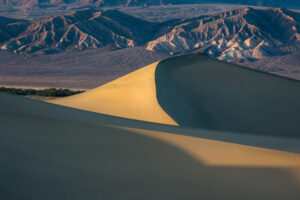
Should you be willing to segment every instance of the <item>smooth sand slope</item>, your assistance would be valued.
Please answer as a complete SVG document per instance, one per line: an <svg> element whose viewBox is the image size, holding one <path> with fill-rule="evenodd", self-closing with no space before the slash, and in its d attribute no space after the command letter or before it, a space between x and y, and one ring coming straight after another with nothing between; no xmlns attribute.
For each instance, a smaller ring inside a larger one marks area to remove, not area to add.
<svg viewBox="0 0 300 200"><path fill-rule="evenodd" d="M284 78L219 61L200 54L192 54L171 58L148 66L96 89L74 96L52 101L53 103L95 112L128 118L173 125L176 125L234 132L294 138L300 138L300 81Z"/></svg>
<svg viewBox="0 0 300 200"><path fill-rule="evenodd" d="M82 94L55 100L50 102L57 104L100 113L127 118L145 121L175 125L178 125L172 118L168 116L160 106L157 101L156 93L155 74L156 67L158 63L154 63L118 79L95 89L88 91Z"/></svg>
<svg viewBox="0 0 300 200"><path fill-rule="evenodd" d="M35 200L70 199L74 200L91 199L173 199L225 199L264 200L268 199L277 200L297 200L300 195L300 154L266 149L219 141L221 135L226 138L235 138L236 134L217 132L200 129L190 130L186 128L149 123L125 119L77 110L5 94L0 94L0 156L1 160L0 169L0 193L1 199L26 199ZM265 143L276 140L269 140L260 136L253 136L252 139L258 143L263 139ZM204 139L200 137L207 134L215 139ZM243 134L237 134L240 139L248 137ZM192 133L198 137L186 136ZM290 146L296 145L290 141ZM288 141L283 138L283 143ZM294 148L299 148L299 143ZM297 137L294 141L300 141Z"/></svg>

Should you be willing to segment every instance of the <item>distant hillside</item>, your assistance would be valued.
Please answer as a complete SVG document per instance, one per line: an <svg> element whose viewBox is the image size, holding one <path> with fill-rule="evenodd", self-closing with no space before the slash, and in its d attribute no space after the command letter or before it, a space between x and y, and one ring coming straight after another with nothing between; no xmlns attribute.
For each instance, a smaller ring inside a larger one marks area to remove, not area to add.
<svg viewBox="0 0 300 200"><path fill-rule="evenodd" d="M290 54L297 50L296 45L300 44L300 14L286 9L255 9L247 7L226 12L193 18L185 20L173 20L161 23L153 23L133 17L116 10L101 11L92 9L85 9L67 14L50 17L39 20L28 21L5 18L0 18L0 28L1 34L0 41L3 50L6 49L19 53L31 54L36 53L46 53L59 52L69 49L76 49L81 50L106 47L107 51L129 47L146 46L147 50L172 54L178 54L198 51L203 52L223 60L244 59L259 59L270 56Z"/></svg>
<svg viewBox="0 0 300 200"><path fill-rule="evenodd" d="M0 43L4 42L14 37L15 37L26 29L30 23L29 21L25 20L15 19L3 17L0 16Z"/></svg>
<svg viewBox="0 0 300 200"><path fill-rule="evenodd" d="M198 17L185 20L173 20L161 23L153 23L133 17L116 10L99 11L92 9L85 9L67 14L32 21L18 20L6 18L0 18L0 42L3 43L1 49L8 49L18 53L24 53L29 54L42 52L43 53L59 52L68 49L75 49L82 50L94 48L107 48L109 50L141 46L146 45L147 50L173 54L193 52L197 51L204 52L220 59L227 60L247 58L248 59L258 59L270 56L280 55L293 53L296 50L295 45L300 44L300 14L286 9L255 9L247 7L222 13Z"/></svg>
<svg viewBox="0 0 300 200"><path fill-rule="evenodd" d="M98 11L91 9L85 9L67 14L51 17L31 22L24 32L6 42L1 48L14 50L15 53L32 53L41 52L61 51L71 47L77 49L81 50L93 48L107 47L108 46L113 49L131 47L143 44L148 41L147 40L154 27L152 23L138 19L115 10L105 11Z"/></svg>
<svg viewBox="0 0 300 200"><path fill-rule="evenodd" d="M186 0L188 1L183 0L179 0L179 3L185 4L186 3L207 3L226 4L237 4L244 5L259 6L268 7L283 8L300 9L300 1L298 0L255 0Z"/></svg>
<svg viewBox="0 0 300 200"><path fill-rule="evenodd" d="M276 7L287 8L300 9L300 1L296 0L284 0L286 1L278 0L0 0L0 6L21 7L26 8L39 7L39 8L67 6L92 6L96 7L115 6L138 6L161 5L166 5L170 4L174 5L179 4L191 4L196 3L194 4L213 3L231 4L250 5L259 6Z"/></svg>
<svg viewBox="0 0 300 200"><path fill-rule="evenodd" d="M0 5L12 6L19 7L27 8L34 7L41 7L39 8L54 6L93 6L97 7L112 6L144 6L151 5L172 4L178 4L179 0L125 0L18 0L0 0Z"/></svg>

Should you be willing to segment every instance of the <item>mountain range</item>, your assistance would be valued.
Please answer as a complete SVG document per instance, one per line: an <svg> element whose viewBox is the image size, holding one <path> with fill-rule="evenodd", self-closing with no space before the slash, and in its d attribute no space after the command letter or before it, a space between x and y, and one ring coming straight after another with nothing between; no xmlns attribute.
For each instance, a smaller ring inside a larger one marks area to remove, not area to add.
<svg viewBox="0 0 300 200"><path fill-rule="evenodd" d="M97 48L106 48L108 51L130 47L137 47L142 46L151 51L173 54L179 54L200 51L223 60L242 59L260 59L266 57L293 53L300 41L300 14L286 9L256 9L248 7L211 15L207 15L185 20L172 20L160 23L156 23L150 22L133 17L116 10L111 10L101 11L93 9L85 9L67 14L30 21L5 18L1 18L0 38L2 50L9 50L15 53L34 54L46 54L63 51L67 49L83 50Z"/></svg>
<svg viewBox="0 0 300 200"><path fill-rule="evenodd" d="M71 6L92 6L96 7L117 6L138 6L161 5L165 5L188 4L194 4L215 3L229 4L252 5L258 6L277 7L289 8L300 9L300 2L297 0L287 0L283 1L279 0L271 0L273 1L265 0L0 0L0 6L17 7L30 8L35 7L44 8L48 7Z"/></svg>
<svg viewBox="0 0 300 200"><path fill-rule="evenodd" d="M149 22L138 19L115 10L103 11L98 11L91 9L83 9L85 10L76 11L68 14L45 18L40 20L36 20L31 22L27 21L22 22L24 26L27 26L25 31L20 29L18 36L6 42L2 47L2 49L12 49L16 53L35 53L40 51L47 52L55 52L64 50L70 47L82 50L92 48L108 47L113 48L123 48L135 46L143 44L145 40L153 30L154 26ZM9 28L3 27L4 30ZM146 27L142 29L138 27Z"/></svg>

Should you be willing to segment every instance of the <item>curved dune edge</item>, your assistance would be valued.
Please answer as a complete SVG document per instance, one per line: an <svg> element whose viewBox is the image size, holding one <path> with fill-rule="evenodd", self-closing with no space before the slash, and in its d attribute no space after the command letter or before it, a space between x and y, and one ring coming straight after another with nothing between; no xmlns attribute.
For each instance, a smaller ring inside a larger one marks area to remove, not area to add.
<svg viewBox="0 0 300 200"><path fill-rule="evenodd" d="M51 103L93 112L115 116L132 119L150 122L174 125L178 125L161 107L157 101L156 92L155 73L158 62L156 62L136 71L122 77L116 80L94 89L80 94L69 97L48 101Z"/></svg>

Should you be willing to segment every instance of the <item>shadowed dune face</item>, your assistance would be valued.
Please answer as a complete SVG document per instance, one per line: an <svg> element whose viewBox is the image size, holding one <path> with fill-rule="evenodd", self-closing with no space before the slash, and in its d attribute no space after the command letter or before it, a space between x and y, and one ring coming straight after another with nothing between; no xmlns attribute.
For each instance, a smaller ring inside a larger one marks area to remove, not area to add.
<svg viewBox="0 0 300 200"><path fill-rule="evenodd" d="M300 137L300 128L299 124L300 118L300 82L260 72L212 59L206 56L197 54L192 54L168 59L159 63L156 70L156 85L158 102L165 112L169 114L180 126L188 126L199 127L208 129L260 134L287 137Z"/></svg>
<svg viewBox="0 0 300 200"><path fill-rule="evenodd" d="M285 166L268 165L258 167L259 164L239 166L234 164L225 166L221 164L211 165L201 158L209 157L218 161L217 155L201 148L208 146L221 152L229 152L231 144L227 143L219 144L198 139L199 144L191 146L194 153L201 152L207 156L194 156L174 143L190 145L185 137L157 131L148 131L137 129L127 129L126 124L122 127L113 126L103 120L100 114L93 123L94 114L71 109L66 109L57 106L4 94L0 94L0 138L0 156L1 160L0 171L0 194L3 199L133 199L241 199L254 199L295 200L300 194L300 179L294 174L299 173L300 158L298 154L282 153L289 157L294 157L294 161L286 162ZM280 152L256 149L261 152L257 155L258 159L265 160L271 157L283 158ZM251 160L251 147L236 148L232 153L233 159L237 153L244 154L244 159L249 158ZM111 117L112 123L119 119ZM197 141L190 137L186 137L193 142ZM126 120L128 125L134 121ZM9 103L14 103L11 107Z"/></svg>

